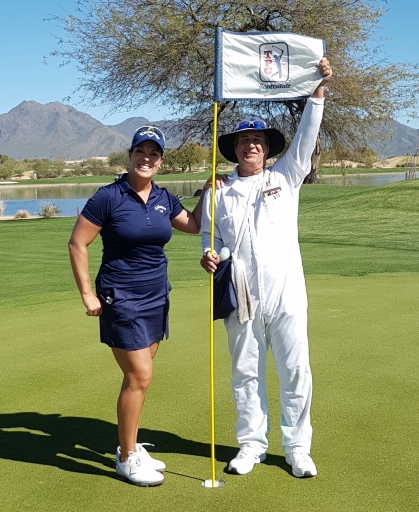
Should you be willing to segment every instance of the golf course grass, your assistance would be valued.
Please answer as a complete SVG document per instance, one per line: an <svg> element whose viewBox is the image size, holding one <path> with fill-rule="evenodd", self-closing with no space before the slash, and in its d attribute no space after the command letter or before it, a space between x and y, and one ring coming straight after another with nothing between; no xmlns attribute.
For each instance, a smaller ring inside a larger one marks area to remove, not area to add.
<svg viewBox="0 0 419 512"><path fill-rule="evenodd" d="M149 449L166 463L165 484L156 488L138 488L113 479L114 452L117 444L115 405L122 377L108 348L98 342L98 319L87 318L74 283L67 254L67 244L75 218L2 221L0 225L1 298L0 335L2 354L0 361L0 511L224 511L397 512L418 511L419 447L418 423L419 361L419 181L409 181L381 187L302 186L299 222L300 237L309 301L309 334L314 386L312 417L314 432L312 452L319 474L316 479L298 480L291 475L282 452L279 429L278 384L271 358L268 367L268 387L271 418L270 444L267 460L245 476L228 475L225 470L228 462L238 452L234 432L235 413L230 390L230 363L222 321L215 322L216 477L226 483L218 489L203 489L201 481L211 478L209 393L209 328L208 309L209 279L200 267L200 237L175 232L167 248L171 284L170 339L161 343L139 433L140 441L156 444ZM91 272L94 279L101 257L101 243L98 239L89 247ZM184 204L191 208L196 200L188 199Z"/></svg>

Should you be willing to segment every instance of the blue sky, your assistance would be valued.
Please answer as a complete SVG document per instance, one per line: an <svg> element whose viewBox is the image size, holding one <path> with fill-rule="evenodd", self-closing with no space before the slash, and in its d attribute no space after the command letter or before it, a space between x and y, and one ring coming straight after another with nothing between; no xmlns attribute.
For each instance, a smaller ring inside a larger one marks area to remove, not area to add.
<svg viewBox="0 0 419 512"><path fill-rule="evenodd" d="M0 7L1 28L0 33L0 67L1 71L0 88L0 114L6 113L25 100L34 100L42 104L55 101L62 101L74 91L81 77L72 64L60 68L58 59L49 57L47 65L43 64L43 56L47 56L56 46L55 37L59 32L52 22L42 21L51 14L64 15L66 11L74 12L76 0L1 0ZM419 64L419 33L418 28L419 0L388 0L387 5L391 11L381 19L381 36L392 40L382 42L390 62L407 61ZM116 113L107 117L108 112L100 108L87 108L77 103L77 94L69 104L91 115L105 124L116 124L130 117L143 116L155 121L162 119L169 114L167 110L149 106L136 111ZM419 120L412 120L407 124L414 128L419 128ZM406 124L408 119L400 116L399 121Z"/></svg>

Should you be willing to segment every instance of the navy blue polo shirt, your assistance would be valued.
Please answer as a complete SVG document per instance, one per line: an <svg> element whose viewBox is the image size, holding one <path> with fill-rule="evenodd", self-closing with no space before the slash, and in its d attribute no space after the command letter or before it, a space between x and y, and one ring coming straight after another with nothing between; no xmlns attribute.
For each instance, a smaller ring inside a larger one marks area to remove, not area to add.
<svg viewBox="0 0 419 512"><path fill-rule="evenodd" d="M183 208L178 199L164 188L159 188L153 181L151 193L145 205L126 180L126 174L114 183L100 188L87 203L81 213L88 220L98 226L102 227L100 234L103 242L103 255L101 267L97 278L102 286L129 286L149 281L160 282L167 280L167 259L164 253L164 246L170 239L172 235L172 226L170 221L181 213Z"/></svg>

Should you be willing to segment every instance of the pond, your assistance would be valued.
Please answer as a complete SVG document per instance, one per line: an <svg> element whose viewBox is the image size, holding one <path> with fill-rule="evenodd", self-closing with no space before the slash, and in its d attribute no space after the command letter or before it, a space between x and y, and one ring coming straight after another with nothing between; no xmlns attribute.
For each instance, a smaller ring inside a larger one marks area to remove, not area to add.
<svg viewBox="0 0 419 512"><path fill-rule="evenodd" d="M60 210L62 216L76 216L82 209L88 200L100 186L96 184L76 185L65 184L52 186L43 185L37 186L32 185L27 187L19 185L13 187L3 183L0 187L0 199L5 201L4 216L14 216L18 210L27 210L30 215L36 215L40 212L42 203L48 202L56 204ZM353 175L341 176L323 176L319 178L319 184L330 184L348 186L380 186L399 181L404 181L405 173L389 173L387 174ZM202 188L205 181L196 180L182 182L176 181L160 183L160 185L179 197L192 197L198 189Z"/></svg>
<svg viewBox="0 0 419 512"><path fill-rule="evenodd" d="M397 173L373 174L347 175L343 176L339 175L333 176L328 175L320 177L318 181L321 184L327 184L349 186L380 186L405 180L405 172L399 172ZM419 173L416 173L416 178L419 178Z"/></svg>
<svg viewBox="0 0 419 512"><path fill-rule="evenodd" d="M88 199L102 186L97 184L81 185L73 185L63 184L52 186L45 185L41 186L29 186L9 187L6 185L0 185L0 200L5 200L5 205L4 216L14 216L18 210L24 210L28 211L30 215L37 215L40 211L43 203L54 203L59 208L61 216L75 216L82 210ZM197 180L185 182L166 182L160 186L165 187L172 193L180 197L192 197L197 190L202 188L205 181Z"/></svg>

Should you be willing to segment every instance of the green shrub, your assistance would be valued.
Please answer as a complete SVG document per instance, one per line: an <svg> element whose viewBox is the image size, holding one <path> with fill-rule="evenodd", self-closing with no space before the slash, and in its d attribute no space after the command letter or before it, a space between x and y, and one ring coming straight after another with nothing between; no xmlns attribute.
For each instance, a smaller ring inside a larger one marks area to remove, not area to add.
<svg viewBox="0 0 419 512"><path fill-rule="evenodd" d="M33 159L27 161L26 166L27 170L31 170L37 174L37 179L55 178L60 177L63 175L65 167L65 162L64 158L60 157L52 161L47 159L41 159L37 158Z"/></svg>
<svg viewBox="0 0 419 512"><path fill-rule="evenodd" d="M127 151L118 151L120 152L115 152L111 153L108 157L109 165L111 167L120 167L124 169L125 170L129 171L130 167L130 161L129 156Z"/></svg>
<svg viewBox="0 0 419 512"><path fill-rule="evenodd" d="M0 166L0 179L6 180L10 178L11 176L11 169L7 167L3 166Z"/></svg>
<svg viewBox="0 0 419 512"><path fill-rule="evenodd" d="M17 160L0 155L0 179L9 179L16 175L20 176L28 169L26 164Z"/></svg>
<svg viewBox="0 0 419 512"><path fill-rule="evenodd" d="M67 169L64 173L66 177L72 177L85 176L90 173L89 172L88 168L84 167L81 163L77 163L72 167Z"/></svg>
<svg viewBox="0 0 419 512"><path fill-rule="evenodd" d="M83 168L86 169L87 173L96 176L106 175L110 175L113 174L108 165L103 162L102 160L94 159L90 159L85 161L82 163Z"/></svg>
<svg viewBox="0 0 419 512"><path fill-rule="evenodd" d="M119 166L110 166L108 175L115 175L122 174L126 173L126 169Z"/></svg>
<svg viewBox="0 0 419 512"><path fill-rule="evenodd" d="M47 169L42 169L38 171L35 171L37 174L38 179L57 178L62 176L63 172L54 168L45 168Z"/></svg>

